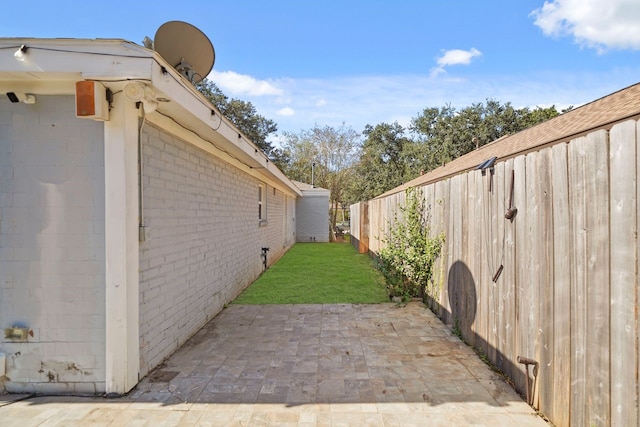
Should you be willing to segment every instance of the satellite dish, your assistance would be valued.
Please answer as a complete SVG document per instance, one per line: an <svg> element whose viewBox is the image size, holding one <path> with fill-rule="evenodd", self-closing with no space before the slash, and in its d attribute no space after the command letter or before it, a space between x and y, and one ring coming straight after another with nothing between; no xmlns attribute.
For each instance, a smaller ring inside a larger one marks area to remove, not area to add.
<svg viewBox="0 0 640 427"><path fill-rule="evenodd" d="M205 34L193 25L180 21L169 21L159 27L154 37L154 48L161 56L179 72L190 81L195 84L203 80L209 73L213 67L215 59L215 52L212 44Z"/></svg>

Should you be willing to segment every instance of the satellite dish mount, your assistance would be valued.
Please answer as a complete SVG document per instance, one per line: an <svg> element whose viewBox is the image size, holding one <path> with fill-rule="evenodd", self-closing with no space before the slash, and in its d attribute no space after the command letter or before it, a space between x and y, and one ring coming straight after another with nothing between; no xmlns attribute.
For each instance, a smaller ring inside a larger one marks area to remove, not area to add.
<svg viewBox="0 0 640 427"><path fill-rule="evenodd" d="M180 21L169 21L160 26L155 35L153 45L156 51L183 76L193 84L201 82L212 70L215 59L215 51L212 44L205 34L193 25Z"/></svg>
<svg viewBox="0 0 640 427"><path fill-rule="evenodd" d="M190 81L194 82L195 71L194 71L192 66L182 58L181 58L180 62L175 66L175 69L186 78Z"/></svg>

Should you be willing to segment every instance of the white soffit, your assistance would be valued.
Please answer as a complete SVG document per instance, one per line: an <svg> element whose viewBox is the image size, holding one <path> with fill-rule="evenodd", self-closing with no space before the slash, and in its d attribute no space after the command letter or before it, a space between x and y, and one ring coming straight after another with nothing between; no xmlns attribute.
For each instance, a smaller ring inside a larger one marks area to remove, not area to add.
<svg viewBox="0 0 640 427"><path fill-rule="evenodd" d="M302 192L253 144L246 139L228 120L222 118L206 98L192 84L176 71L156 52L122 39L58 39L0 38L0 93L21 92L39 95L75 95L75 82L82 80L98 80L115 93L123 89L125 84L134 81L147 85L157 99L161 99L155 112L148 114L147 120L163 128L171 129L184 139L292 196L301 196ZM22 62L14 56L23 44L26 48Z"/></svg>

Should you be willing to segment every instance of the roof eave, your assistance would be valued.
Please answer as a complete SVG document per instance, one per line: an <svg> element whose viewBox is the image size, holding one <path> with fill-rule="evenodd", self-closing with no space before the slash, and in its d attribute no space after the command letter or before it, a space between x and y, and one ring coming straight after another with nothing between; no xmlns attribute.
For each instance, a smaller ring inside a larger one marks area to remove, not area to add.
<svg viewBox="0 0 640 427"><path fill-rule="evenodd" d="M156 102L160 98L158 110L147 115L149 122L182 130L189 140L200 139L199 146L214 155L237 166L259 179L267 181L287 194L301 196L301 192L267 157L257 146L250 141L231 123L220 115L211 102L156 52L122 39L61 39L1 38L0 43L0 92L18 91L43 95L71 95L75 93L75 83L80 80L97 80L115 92L122 89L127 82L135 81L150 88ZM23 61L16 60L14 53L23 45L27 47Z"/></svg>

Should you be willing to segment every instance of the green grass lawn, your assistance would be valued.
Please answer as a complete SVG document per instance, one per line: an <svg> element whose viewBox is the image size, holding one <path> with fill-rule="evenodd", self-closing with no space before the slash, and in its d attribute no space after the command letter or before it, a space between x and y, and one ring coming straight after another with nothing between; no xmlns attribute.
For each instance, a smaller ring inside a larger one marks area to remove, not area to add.
<svg viewBox="0 0 640 427"><path fill-rule="evenodd" d="M374 269L371 258L365 254L359 254L349 243L297 243L286 254L266 271L250 286L234 300L232 304L310 304L333 303L380 303L389 301L383 278L378 271Z"/></svg>

